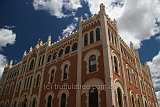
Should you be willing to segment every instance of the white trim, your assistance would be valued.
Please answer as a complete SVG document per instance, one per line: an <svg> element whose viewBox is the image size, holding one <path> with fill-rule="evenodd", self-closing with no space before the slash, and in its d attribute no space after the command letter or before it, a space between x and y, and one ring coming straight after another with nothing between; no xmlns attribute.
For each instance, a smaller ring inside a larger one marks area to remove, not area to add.
<svg viewBox="0 0 160 107"><path fill-rule="evenodd" d="M48 96L49 98L50 94L52 96L52 100L51 103L52 101L51 106L52 107L54 99L53 101L54 97L54 95L53 91L51 91L47 92L47 94L45 96L45 107L47 107Z"/></svg>
<svg viewBox="0 0 160 107"><path fill-rule="evenodd" d="M57 98L59 99L58 103L59 101L58 106L60 107L61 103L61 97L64 92L66 95L66 107L67 107L68 103L68 100L67 102L69 95L69 91L67 90L60 90L58 93Z"/></svg>
<svg viewBox="0 0 160 107"><path fill-rule="evenodd" d="M98 58L101 54L99 50L97 49L93 49L89 51L85 54L84 59L84 60L87 64L86 65L86 70L87 68L86 74L94 73L99 71L99 66L98 68L99 63L98 62ZM89 60L90 56L91 56L94 55L96 56L96 71L94 72L89 72Z"/></svg>
<svg viewBox="0 0 160 107"><path fill-rule="evenodd" d="M71 62L68 60L67 60L63 62L61 66L61 72L62 70L61 77L61 81L64 81L63 77L64 71L65 64L66 65L68 65L67 75L67 79L64 80L68 80L69 78L69 69L71 65Z"/></svg>
<svg viewBox="0 0 160 107"><path fill-rule="evenodd" d="M57 72L57 68L54 64L49 70L48 73L49 77L48 80L49 78L48 83L49 85L51 83L50 81L51 77L50 79L51 76L51 73L54 68L54 73L53 82L52 83L54 83L55 76L56 70Z"/></svg>

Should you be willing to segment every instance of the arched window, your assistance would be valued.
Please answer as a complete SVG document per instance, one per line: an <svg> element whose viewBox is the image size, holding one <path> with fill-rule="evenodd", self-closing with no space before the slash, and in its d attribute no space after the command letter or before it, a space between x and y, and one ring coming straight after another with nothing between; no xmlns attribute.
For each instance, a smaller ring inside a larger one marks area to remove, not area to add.
<svg viewBox="0 0 160 107"><path fill-rule="evenodd" d="M89 61L89 72L93 72L96 71L96 57L97 56L94 55L90 56Z"/></svg>
<svg viewBox="0 0 160 107"><path fill-rule="evenodd" d="M47 101L47 107L51 107L52 105L52 97L53 96L49 95Z"/></svg>
<svg viewBox="0 0 160 107"><path fill-rule="evenodd" d="M38 74L37 77L36 82L36 86L39 86L40 80L40 74Z"/></svg>
<svg viewBox="0 0 160 107"><path fill-rule="evenodd" d="M64 92L61 97L61 107L66 107L66 94Z"/></svg>
<svg viewBox="0 0 160 107"><path fill-rule="evenodd" d="M68 54L70 51L70 46L68 46L65 51L65 54Z"/></svg>
<svg viewBox="0 0 160 107"><path fill-rule="evenodd" d="M38 66L42 65L41 64L41 57L40 55L39 60Z"/></svg>
<svg viewBox="0 0 160 107"><path fill-rule="evenodd" d="M90 33L90 44L94 42L94 34L92 30Z"/></svg>
<svg viewBox="0 0 160 107"><path fill-rule="evenodd" d="M53 56L49 55L48 58L47 62L50 62L52 57Z"/></svg>
<svg viewBox="0 0 160 107"><path fill-rule="evenodd" d="M32 70L34 67L34 58L30 63L29 70Z"/></svg>
<svg viewBox="0 0 160 107"><path fill-rule="evenodd" d="M63 54L63 50L62 48L59 52L59 56L60 58Z"/></svg>
<svg viewBox="0 0 160 107"><path fill-rule="evenodd" d="M118 75L118 61L116 57L114 55L114 70Z"/></svg>
<svg viewBox="0 0 160 107"><path fill-rule="evenodd" d="M145 103L145 107L148 107L147 104L146 100Z"/></svg>
<svg viewBox="0 0 160 107"><path fill-rule="evenodd" d="M99 41L100 39L100 29L98 27L96 30L96 41Z"/></svg>
<svg viewBox="0 0 160 107"><path fill-rule="evenodd" d="M130 83L131 81L131 76L130 71L131 70L127 69L128 75L128 79Z"/></svg>
<svg viewBox="0 0 160 107"><path fill-rule="evenodd" d="M53 55L53 60L57 58L57 53L56 51Z"/></svg>
<svg viewBox="0 0 160 107"><path fill-rule="evenodd" d="M135 100L133 95L131 95L132 107L135 107Z"/></svg>
<svg viewBox="0 0 160 107"><path fill-rule="evenodd" d="M12 107L16 107L17 103L17 101L14 101L14 106Z"/></svg>
<svg viewBox="0 0 160 107"><path fill-rule="evenodd" d="M97 88L94 87L90 89L89 92L89 107L98 107L98 92Z"/></svg>
<svg viewBox="0 0 160 107"><path fill-rule="evenodd" d="M72 51L78 50L77 49L77 43L74 43L72 47Z"/></svg>
<svg viewBox="0 0 160 107"><path fill-rule="evenodd" d="M84 46L87 46L88 44L88 34L85 34L84 39Z"/></svg>
<svg viewBox="0 0 160 107"><path fill-rule="evenodd" d="M141 107L140 103L140 99L138 97L138 107Z"/></svg>
<svg viewBox="0 0 160 107"><path fill-rule="evenodd" d="M117 92L118 100L118 104L119 106L117 107L123 107L122 98L122 93L120 88L117 88Z"/></svg>
<svg viewBox="0 0 160 107"><path fill-rule="evenodd" d="M21 86L21 82L20 80L18 87L18 91L20 91Z"/></svg>
<svg viewBox="0 0 160 107"><path fill-rule="evenodd" d="M50 83L52 83L54 78L54 68L51 72L50 77Z"/></svg>
<svg viewBox="0 0 160 107"><path fill-rule="evenodd" d="M12 93L14 88L13 87L14 84L11 84L10 89L10 93Z"/></svg>
<svg viewBox="0 0 160 107"><path fill-rule="evenodd" d="M9 102L6 102L6 106L4 107L9 107Z"/></svg>
<svg viewBox="0 0 160 107"><path fill-rule="evenodd" d="M27 98L25 98L23 104L23 106L21 107L27 107Z"/></svg>
<svg viewBox="0 0 160 107"><path fill-rule="evenodd" d="M36 98L33 98L32 107L36 107Z"/></svg>
<svg viewBox="0 0 160 107"><path fill-rule="evenodd" d="M68 77L68 66L67 63L64 67L63 76L63 80L67 79Z"/></svg>

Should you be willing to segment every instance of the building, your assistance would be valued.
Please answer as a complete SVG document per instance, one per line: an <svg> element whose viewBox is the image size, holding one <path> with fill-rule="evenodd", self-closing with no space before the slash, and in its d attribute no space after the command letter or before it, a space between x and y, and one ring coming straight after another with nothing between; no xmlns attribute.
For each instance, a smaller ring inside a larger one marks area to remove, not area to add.
<svg viewBox="0 0 160 107"><path fill-rule="evenodd" d="M48 37L48 41L44 44L41 40L33 49L31 47L29 52L24 52L24 54L21 62L13 66L12 65L12 60L9 65L6 65L1 79L0 88L0 107L61 107L158 107L158 103L156 98L149 68L145 63L144 67L140 62L138 51L133 49L133 45L131 41L130 47L127 46L120 36L117 31L117 22L111 20L105 12L105 6L101 3L99 13L85 20L81 16L79 19L79 30L75 32L70 35L63 38L54 43L51 43L51 36Z"/></svg>

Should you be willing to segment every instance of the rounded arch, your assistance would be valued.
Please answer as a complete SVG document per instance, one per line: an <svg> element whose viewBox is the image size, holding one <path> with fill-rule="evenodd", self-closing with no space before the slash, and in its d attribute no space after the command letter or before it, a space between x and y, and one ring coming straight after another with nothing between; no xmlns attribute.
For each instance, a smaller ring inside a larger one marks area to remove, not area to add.
<svg viewBox="0 0 160 107"><path fill-rule="evenodd" d="M50 91L46 93L45 98L45 107L47 107L48 101L48 99L51 95L51 107L52 107L53 103L54 95L53 91Z"/></svg>
<svg viewBox="0 0 160 107"><path fill-rule="evenodd" d="M14 89L13 91L14 87L14 81L12 81L10 85L10 92L8 93L13 93Z"/></svg>
<svg viewBox="0 0 160 107"><path fill-rule="evenodd" d="M65 74L68 80L69 76L69 69L71 65L71 62L68 60L67 60L63 62L61 66L62 73L61 74L61 81L65 79L62 78L64 77L64 73L67 73ZM67 70L65 72L65 67L67 64Z"/></svg>
<svg viewBox="0 0 160 107"><path fill-rule="evenodd" d="M31 58L29 62L29 66L28 70L32 70L35 66L35 57Z"/></svg>
<svg viewBox="0 0 160 107"><path fill-rule="evenodd" d="M61 97L64 93L66 96L66 107L67 107L67 100L69 96L69 91L67 90L60 90L58 93L57 97L59 100L59 105L58 103L59 107L61 106Z"/></svg>
<svg viewBox="0 0 160 107"><path fill-rule="evenodd" d="M73 42L71 46L72 50L73 51L77 50L78 46L77 40L76 42Z"/></svg>
<svg viewBox="0 0 160 107"><path fill-rule="evenodd" d="M84 61L88 64L86 66L87 72L85 73L89 74L90 73L89 70L89 60L90 56L95 55L96 57L96 72L100 71L99 70L98 65L99 65L98 60L98 58L101 54L99 50L97 49L93 49L89 51L85 54L84 59Z"/></svg>
<svg viewBox="0 0 160 107"><path fill-rule="evenodd" d="M59 49L58 53L58 57L60 57L64 55L64 49L62 48L60 49Z"/></svg>
<svg viewBox="0 0 160 107"><path fill-rule="evenodd" d="M70 45L66 45L64 48L64 54L69 54L67 53L71 52L71 46Z"/></svg>
<svg viewBox="0 0 160 107"><path fill-rule="evenodd" d="M35 75L35 86L39 86L39 84L41 80L41 71L38 71Z"/></svg>
<svg viewBox="0 0 160 107"><path fill-rule="evenodd" d="M49 78L48 83L54 82L55 74L57 70L57 68L54 64L49 70L48 72L49 76L48 80ZM51 81L51 79L52 79L52 80Z"/></svg>
<svg viewBox="0 0 160 107"><path fill-rule="evenodd" d="M5 103L5 107L9 107L9 100L6 100Z"/></svg>

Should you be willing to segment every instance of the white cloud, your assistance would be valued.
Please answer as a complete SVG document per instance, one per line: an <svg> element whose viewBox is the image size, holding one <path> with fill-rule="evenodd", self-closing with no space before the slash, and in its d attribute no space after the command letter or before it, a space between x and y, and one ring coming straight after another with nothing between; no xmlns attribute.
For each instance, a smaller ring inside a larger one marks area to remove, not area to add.
<svg viewBox="0 0 160 107"><path fill-rule="evenodd" d="M69 35L72 31L73 33L73 29L74 31L77 25L78 19L78 17L75 17L72 22L72 23L67 26L66 29L63 30L62 35L65 36Z"/></svg>
<svg viewBox="0 0 160 107"><path fill-rule="evenodd" d="M11 45L15 43L16 38L16 34L14 33L12 32L14 31L5 28L1 28L0 31L0 50L2 50L2 47L6 47L7 44L10 44ZM6 56L5 56L1 54L0 55L0 78L3 72L4 68L4 67L7 62ZM4 27L8 27L10 26L6 26ZM13 26L12 27L13 29Z"/></svg>
<svg viewBox="0 0 160 107"><path fill-rule="evenodd" d="M158 0L117 0L100 0L96 1L92 0L84 0L89 3L90 10L92 14L97 13L99 10L98 6L102 3L106 6L106 14L108 14L111 19L115 18L117 19L119 32L121 36L127 44L129 44L131 40L134 44L135 49L136 48L140 48L141 44L142 41L148 39L156 33L160 33L158 30L159 30L159 25L158 27L155 23L155 19L160 20L157 18L160 18L160 1ZM95 8L96 7L98 8Z"/></svg>
<svg viewBox="0 0 160 107"><path fill-rule="evenodd" d="M0 54L0 78L3 72L4 68L4 67L7 61L6 57L4 55Z"/></svg>
<svg viewBox="0 0 160 107"><path fill-rule="evenodd" d="M148 66L150 67L152 79L155 89L157 97L158 101L159 99L159 105L160 103L160 50L159 53L155 56L153 57L152 61L147 62Z"/></svg>
<svg viewBox="0 0 160 107"><path fill-rule="evenodd" d="M13 33L13 31L8 29L1 28L0 31L0 49L1 51L2 47L6 47L7 44L10 44L11 45L15 43L16 35L17 34Z"/></svg>
<svg viewBox="0 0 160 107"><path fill-rule="evenodd" d="M48 11L51 15L58 17L56 18L61 18L74 15L77 9L81 7L81 4L80 0L34 0L33 3L34 9L37 10L44 10ZM68 12L66 13L64 12L63 9L66 11Z"/></svg>
<svg viewBox="0 0 160 107"><path fill-rule="evenodd" d="M155 38L158 40L160 40L160 36L159 36Z"/></svg>
<svg viewBox="0 0 160 107"><path fill-rule="evenodd" d="M89 7L92 14L98 13L99 9L99 6L102 2L106 7L106 14L108 14L113 20L113 18L117 19L119 32L121 36L127 44L129 44L131 40L134 44L135 49L140 48L141 44L142 41L148 39L156 33L160 33L159 30L159 26L155 25L155 20L159 22L160 22L160 1L158 0L110 0L34 0L33 5L36 11L37 10L45 10L49 12L50 12L50 14L59 18L70 16L74 16L77 9L82 7L81 3L83 1L87 2Z"/></svg>

